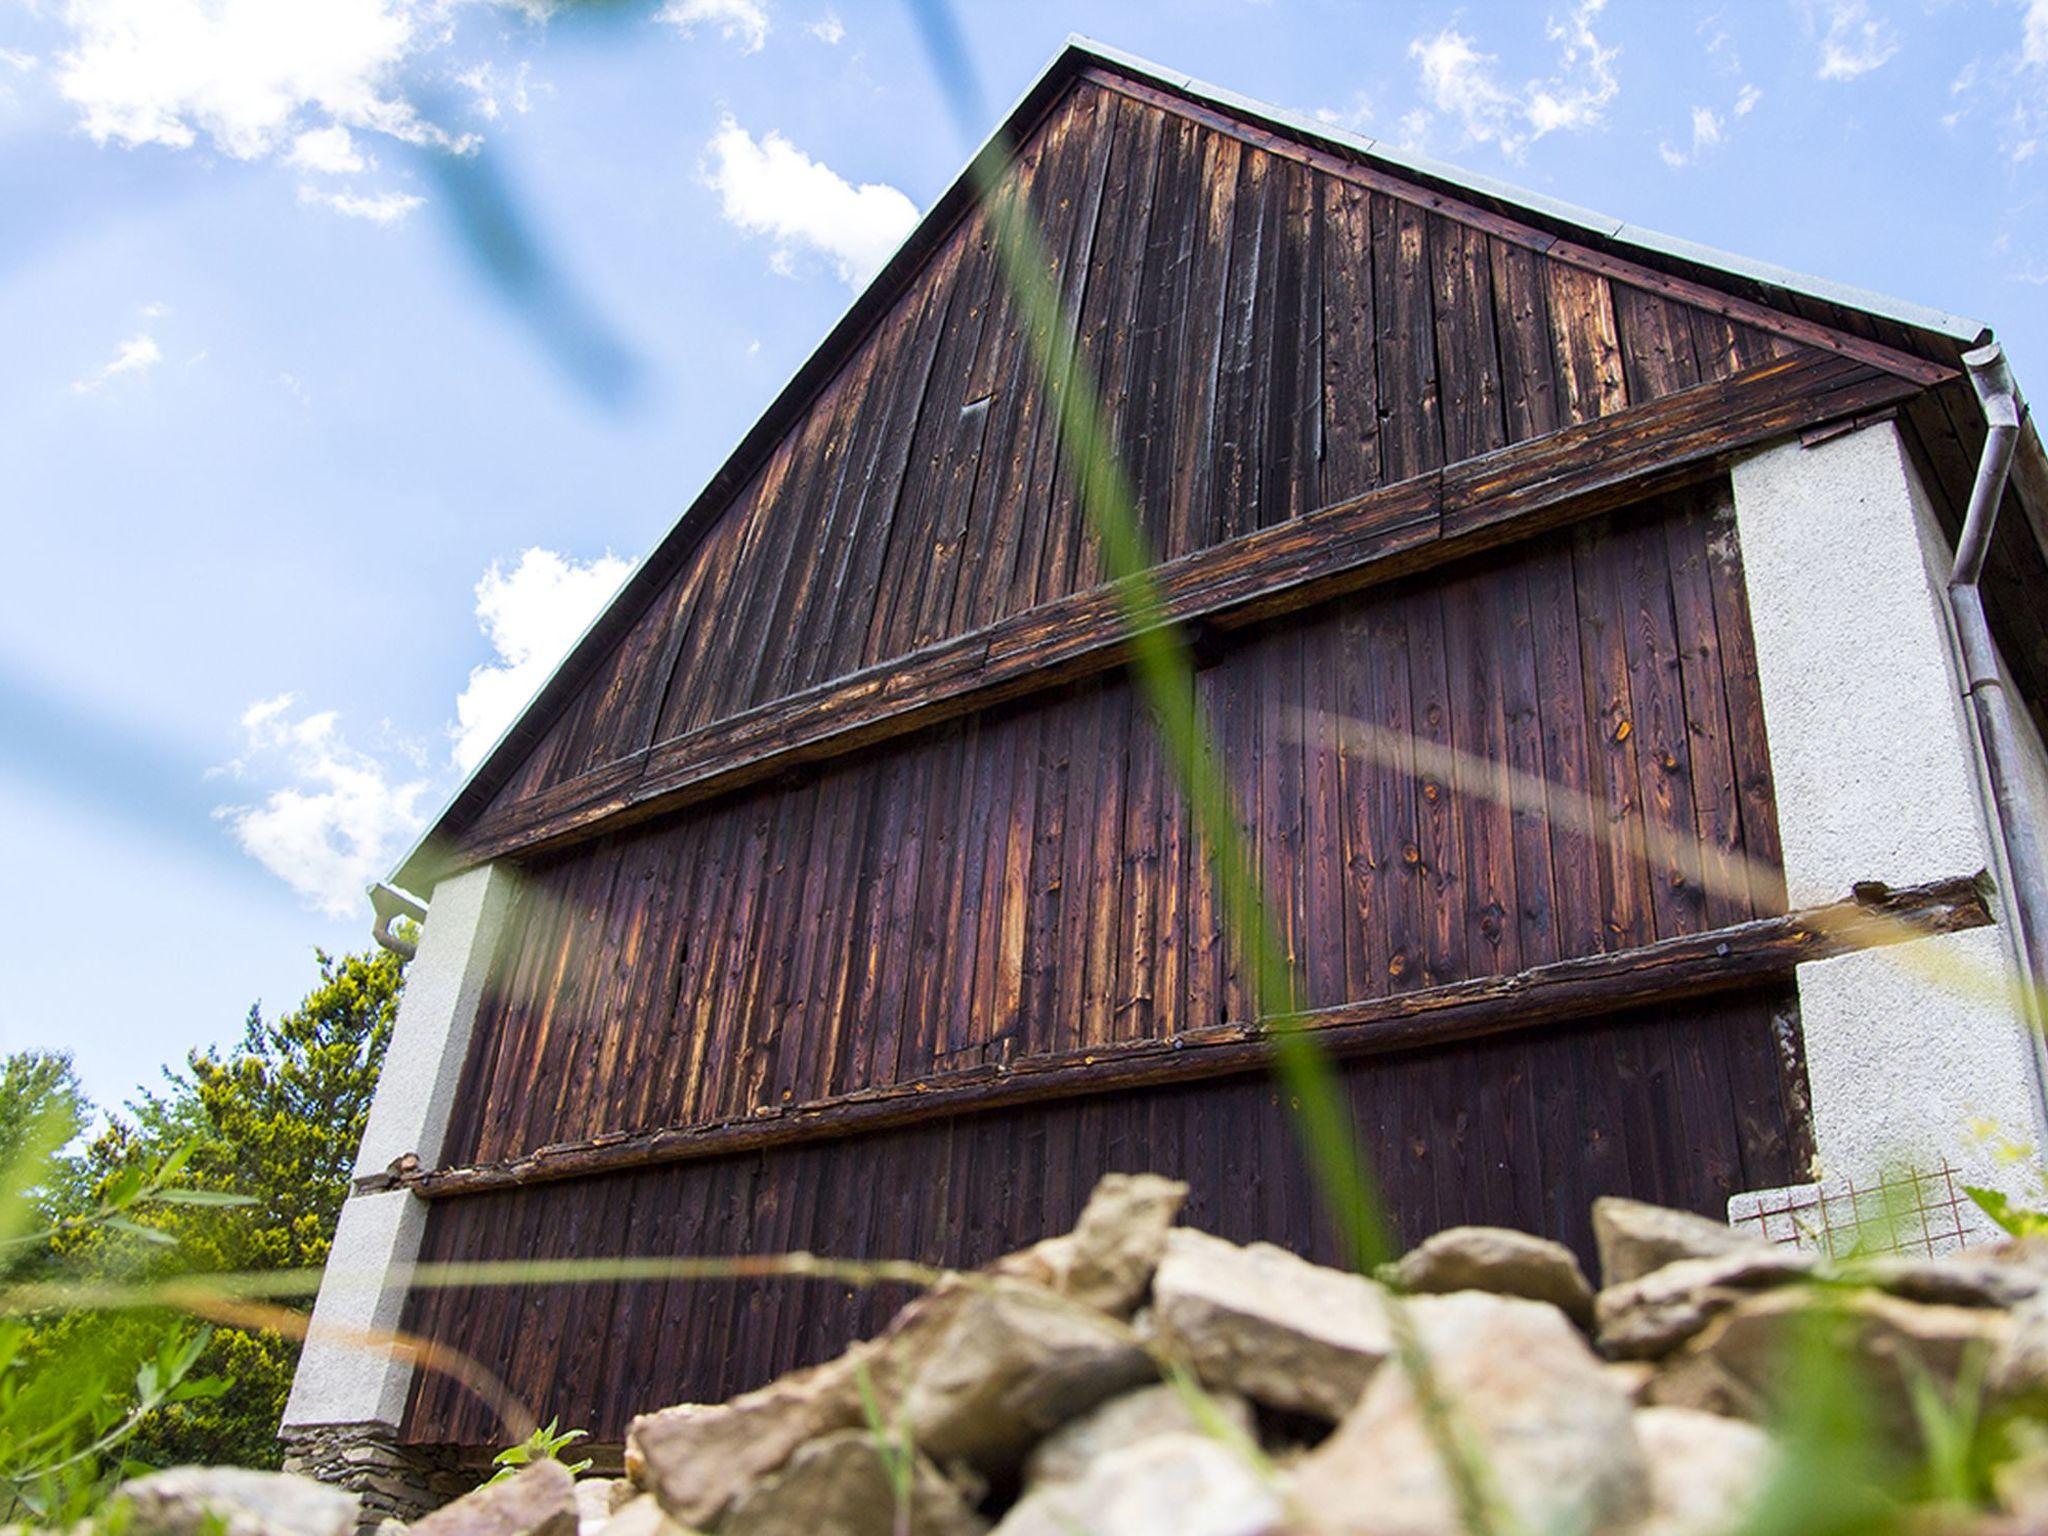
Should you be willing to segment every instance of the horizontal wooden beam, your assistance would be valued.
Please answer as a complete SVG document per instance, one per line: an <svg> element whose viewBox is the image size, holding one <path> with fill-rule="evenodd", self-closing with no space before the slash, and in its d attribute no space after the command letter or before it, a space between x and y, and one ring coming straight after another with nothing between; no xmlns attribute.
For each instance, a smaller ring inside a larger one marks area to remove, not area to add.
<svg viewBox="0 0 2048 1536"><path fill-rule="evenodd" d="M400 1184L430 1199L461 1196L859 1134L917 1121L1002 1109L1050 1099L1118 1092L1263 1070L1269 1062L1271 1035L1286 1027L1311 1032L1333 1058L1345 1059L1427 1047L1719 992L1790 974L1801 963L1928 935L1979 926L1991 921L1980 876L1899 890L1865 886L1841 902L1618 952L1560 961L1506 976L1482 978L1315 1011L1290 1019L1209 1026L1167 1038L1119 1043L884 1085L716 1123L610 1135L488 1164L427 1170L402 1163L378 1185Z"/></svg>
<svg viewBox="0 0 2048 1536"><path fill-rule="evenodd" d="M1804 353L1404 481L1166 562L1153 571L1169 622L1239 628L1640 499L1699 476L1737 449L1902 400L1918 387L1873 367L1831 354ZM493 859L534 853L612 831L848 752L1115 668L1127 659L1129 638L1115 587L1103 586L1048 603L981 629L750 710L656 745L486 814L431 856L437 878Z"/></svg>

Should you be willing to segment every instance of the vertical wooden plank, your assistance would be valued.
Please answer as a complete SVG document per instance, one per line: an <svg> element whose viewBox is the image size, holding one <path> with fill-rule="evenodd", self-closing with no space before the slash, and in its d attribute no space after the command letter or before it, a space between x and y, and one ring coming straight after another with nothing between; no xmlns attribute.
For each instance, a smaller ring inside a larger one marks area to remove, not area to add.
<svg viewBox="0 0 2048 1536"><path fill-rule="evenodd" d="M1323 295L1323 501L1328 504L1364 493L1380 484L1380 407L1375 351L1377 334L1372 257L1371 194L1356 185L1324 178L1322 291Z"/></svg>
<svg viewBox="0 0 2048 1536"><path fill-rule="evenodd" d="M1658 936L1701 931L1705 914L1692 790L1691 744L1685 708L1668 561L1659 517L1634 519L1612 531L1613 558L1617 561L1627 616L1627 645L1633 736L1643 800L1646 851Z"/></svg>
<svg viewBox="0 0 2048 1536"><path fill-rule="evenodd" d="M1605 521L1574 530L1574 556L1594 800L1604 831L1599 860L1606 948L1620 950L1650 942L1657 930L1643 826L1642 798L1633 738L1637 729L1630 696L1627 643L1628 613Z"/></svg>
<svg viewBox="0 0 2048 1536"><path fill-rule="evenodd" d="M1213 543L1218 525L1213 489L1219 462L1216 439L1230 291L1229 266L1233 256L1233 231L1243 152L1237 140L1209 131L1202 138L1200 201L1190 216L1197 239L1183 320L1179 393L1175 406L1175 450L1169 501L1169 526L1162 553L1170 558Z"/></svg>
<svg viewBox="0 0 2048 1536"><path fill-rule="evenodd" d="M1530 649L1535 671L1555 933L1560 958L1600 953L1607 944L1599 871L1605 858L1600 840L1607 826L1593 764L1593 726L1587 714L1588 693L1583 672L1581 624L1571 539L1569 533L1548 539L1524 560L1522 571L1529 592L1532 641Z"/></svg>
<svg viewBox="0 0 2048 1536"><path fill-rule="evenodd" d="M1606 278L1557 260L1546 262L1561 424L1570 426L1625 410L1630 403L1622 365L1611 290Z"/></svg>
<svg viewBox="0 0 2048 1536"><path fill-rule="evenodd" d="M1710 527L1701 497L1691 492L1678 499L1663 524L1671 585L1691 768L1691 783L1706 925L1719 928L1754 916L1743 860L1741 818L1708 553Z"/></svg>
<svg viewBox="0 0 2048 1536"><path fill-rule="evenodd" d="M1492 643L1492 620L1508 601L1500 571L1495 567L1479 570L1447 587L1442 608L1452 736L1459 754L1454 781L1457 828L1461 833L1465 973L1507 975L1522 968L1512 798L1507 746L1505 662Z"/></svg>
<svg viewBox="0 0 2048 1536"><path fill-rule="evenodd" d="M1458 830L1462 808L1448 756L1458 750L1449 703L1446 646L1446 618L1440 591L1429 586L1412 592L1406 601L1411 722L1418 748L1415 835L1422 915L1420 945L1422 985L1440 985L1465 975L1466 952L1465 907L1467 885Z"/></svg>
<svg viewBox="0 0 2048 1536"><path fill-rule="evenodd" d="M1507 441L1487 236L1472 227L1431 214L1428 224L1429 276L1434 323L1445 460L1455 462L1494 450Z"/></svg>
<svg viewBox="0 0 2048 1536"><path fill-rule="evenodd" d="M1487 242L1495 305L1495 330L1499 348L1503 410L1507 442L1521 442L1556 430L1560 423L1554 348L1550 325L1546 259L1525 246L1494 238Z"/></svg>
<svg viewBox="0 0 2048 1536"><path fill-rule="evenodd" d="M1641 405L1699 383L1701 377L1688 311L1672 301L1622 283L1612 288L1626 387L1631 402Z"/></svg>
<svg viewBox="0 0 2048 1536"><path fill-rule="evenodd" d="M1709 492L1708 568L1713 587L1717 639L1723 660L1723 678L1729 713L1729 740L1735 767L1751 907L1760 916L1781 913L1786 905L1782 855L1754 644L1730 488L1723 482Z"/></svg>
<svg viewBox="0 0 2048 1536"><path fill-rule="evenodd" d="M1371 205L1378 395L1383 418L1380 438L1383 480L1394 482L1438 468L1445 460L1431 293L1427 216L1419 207L1375 193Z"/></svg>
<svg viewBox="0 0 2048 1536"><path fill-rule="evenodd" d="M1261 279L1272 222L1271 156L1248 149L1240 157L1234 203L1221 345L1218 362L1212 482L1216 519L1205 542L1214 543L1256 528L1263 462L1262 413L1259 409L1261 374L1257 346Z"/></svg>

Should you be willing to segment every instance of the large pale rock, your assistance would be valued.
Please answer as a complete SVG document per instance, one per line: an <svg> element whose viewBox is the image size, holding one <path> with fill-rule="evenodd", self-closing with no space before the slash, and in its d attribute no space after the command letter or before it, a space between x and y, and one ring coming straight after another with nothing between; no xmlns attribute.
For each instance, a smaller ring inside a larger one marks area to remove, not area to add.
<svg viewBox="0 0 2048 1536"><path fill-rule="evenodd" d="M1611 1195L1594 1200L1591 1211L1603 1288L1632 1281L1663 1265L1683 1260L1716 1257L1746 1251L1771 1250L1777 1245L1742 1233L1709 1218Z"/></svg>
<svg viewBox="0 0 2048 1536"><path fill-rule="evenodd" d="M227 1467L184 1466L157 1472L123 1484L116 1495L131 1511L128 1529L132 1536L354 1536L359 1502L357 1496L295 1475Z"/></svg>
<svg viewBox="0 0 2048 1536"><path fill-rule="evenodd" d="M1206 1386L1232 1391L1276 1408L1338 1420L1356 1403L1391 1348L1384 1287L1362 1276L1319 1267L1266 1243L1243 1247L1188 1229L1173 1230L1154 1278L1151 1328L1159 1344L1186 1359Z"/></svg>
<svg viewBox="0 0 2048 1536"><path fill-rule="evenodd" d="M617 1504L616 1492L621 1480L605 1478L585 1478L574 1483L574 1496L577 1512L579 1536L594 1536L608 1523Z"/></svg>
<svg viewBox="0 0 2048 1536"><path fill-rule="evenodd" d="M1753 1424L1685 1408L1651 1407L1636 1411L1632 1421L1649 1469L1650 1509L1634 1536L1729 1536L1745 1519L1774 1470L1775 1450L1769 1435Z"/></svg>
<svg viewBox="0 0 2048 1536"><path fill-rule="evenodd" d="M618 1506L602 1529L602 1536L690 1536L689 1532L670 1518L652 1494L642 1494Z"/></svg>
<svg viewBox="0 0 2048 1536"><path fill-rule="evenodd" d="M1574 1253L1561 1243L1508 1229L1465 1225L1438 1232L1405 1255L1395 1267L1396 1282L1412 1293L1441 1293L1472 1290L1517 1296L1553 1304L1582 1326L1591 1327L1594 1295Z"/></svg>
<svg viewBox="0 0 2048 1536"><path fill-rule="evenodd" d="M1034 1487L1080 1479L1103 1457L1158 1436L1168 1434L1235 1434L1256 1445L1254 1420L1249 1404L1233 1393L1205 1393L1209 1409L1221 1423L1208 1425L1180 1389L1168 1384L1156 1384L1122 1394L1056 1430L1033 1449L1024 1464L1026 1485Z"/></svg>
<svg viewBox="0 0 2048 1536"><path fill-rule="evenodd" d="M1145 1295L1164 1248L1167 1235L1187 1196L1186 1184L1155 1175L1111 1173L1100 1179L1072 1232L1045 1240L995 1263L994 1272L1037 1283L1074 1300L1118 1316L1128 1316Z"/></svg>
<svg viewBox="0 0 2048 1536"><path fill-rule="evenodd" d="M1530 1531L1603 1529L1635 1520L1649 1509L1648 1476L1627 1401L1577 1330L1553 1307L1520 1299L1465 1293L1416 1299L1406 1304L1431 1365L1436 1393L1448 1407L1452 1432L1469 1450L1500 1526ZM1391 1362L1374 1377L1363 1398L1326 1441L1302 1461L1293 1478L1294 1501L1311 1527L1334 1536L1453 1536L1465 1528L1455 1490L1407 1370Z"/></svg>
<svg viewBox="0 0 2048 1536"><path fill-rule="evenodd" d="M941 1462L963 1461L986 1473L1002 1474L1014 1468L1032 1444L1063 1423L1117 1394L1156 1377L1156 1369L1128 1326L1088 1306L1016 1279L978 1279L950 1282L912 1305L882 1339L874 1378L889 1422L901 1425L919 1447Z"/></svg>
<svg viewBox="0 0 2048 1536"><path fill-rule="evenodd" d="M805 1444L779 1469L759 1479L735 1501L719 1527L720 1536L978 1536L988 1528L961 1491L922 1454L909 1452L908 1486L902 1490L902 1509L882 1444L866 1430L844 1430Z"/></svg>
<svg viewBox="0 0 2048 1536"><path fill-rule="evenodd" d="M1818 1270L1818 1260L1797 1250L1769 1248L1697 1259L1679 1260L1657 1268L1633 1280L1602 1290L1596 1302L1597 1337L1603 1352L1617 1359L1656 1359L1665 1356L1701 1330L1714 1317L1755 1292L1808 1278Z"/></svg>
<svg viewBox="0 0 2048 1536"><path fill-rule="evenodd" d="M817 1437L864 1422L857 1373L875 1359L876 1346L863 1343L827 1364L800 1371L720 1405L682 1405L635 1418L629 1429L625 1461L631 1481L651 1492L673 1519L686 1526L710 1524L753 1480L782 1465L799 1446Z"/></svg>
<svg viewBox="0 0 2048 1536"><path fill-rule="evenodd" d="M1768 1291L1746 1298L1716 1318L1663 1365L1650 1387L1650 1401L1765 1422L1808 1375L1799 1368L1802 1347L1823 1344L1843 1364L1846 1380L1876 1431L1903 1445L1919 1443L1909 1384L1916 1362L1944 1392L1952 1392L1966 1359L1974 1351L1994 1360L2014 1330L2008 1315L1994 1310L1913 1303L1875 1291L1798 1287Z"/></svg>
<svg viewBox="0 0 2048 1536"><path fill-rule="evenodd" d="M530 1464L509 1480L483 1486L413 1523L413 1536L578 1536L579 1516L574 1479L564 1464L551 1458Z"/></svg>
<svg viewBox="0 0 2048 1536"><path fill-rule="evenodd" d="M1285 1509L1278 1491L1267 1484L1244 1456L1215 1439L1186 1431L1149 1437L1098 1458L1080 1478L1036 1487L1019 1500L996 1528L994 1536L1267 1536L1285 1528Z"/></svg>

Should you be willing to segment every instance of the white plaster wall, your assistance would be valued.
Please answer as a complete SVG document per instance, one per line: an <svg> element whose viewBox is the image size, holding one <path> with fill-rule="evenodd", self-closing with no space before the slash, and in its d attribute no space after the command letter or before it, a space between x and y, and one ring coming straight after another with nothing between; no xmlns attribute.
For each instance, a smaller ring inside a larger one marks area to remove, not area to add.
<svg viewBox="0 0 2048 1536"><path fill-rule="evenodd" d="M1954 670L1946 612L1923 535L1932 515L1893 425L1883 422L1809 447L1787 442L1738 461L1733 470L1736 517L1756 637L1759 676L1791 901L1795 906L1840 899L1860 880L1906 885L1991 868L1993 861L1972 738ZM2009 990L2013 962L2002 928L1909 943L1801 967L1799 990L1821 1172L1863 1180L1906 1165L1954 1164L1975 1180L2013 1186L2016 1173L1978 1139L1984 1121L2037 1148L2044 1140L2029 1037Z"/></svg>
<svg viewBox="0 0 2048 1536"><path fill-rule="evenodd" d="M437 1163L492 958L512 903L514 880L508 869L492 863L443 880L437 885L415 958L408 964L404 993L354 1171L359 1179L383 1174L397 1158L414 1152L427 1167Z"/></svg>
<svg viewBox="0 0 2048 1536"><path fill-rule="evenodd" d="M357 1178L384 1174L394 1160L410 1151L430 1167L437 1163L490 964L510 908L514 885L508 870L488 865L439 882L406 977L405 989L356 1164ZM376 1339L399 1326L410 1268L417 1260L425 1226L426 1203L406 1189L354 1194L345 1202L284 1417L285 1429L338 1424L398 1424L410 1379L410 1364Z"/></svg>
<svg viewBox="0 0 2048 1536"><path fill-rule="evenodd" d="M411 1366L382 1340L399 1325L405 1297L404 1276L417 1258L425 1224L425 1202L404 1189L351 1196L344 1206L282 1422L286 1430L316 1425L374 1423L396 1426L403 1414Z"/></svg>

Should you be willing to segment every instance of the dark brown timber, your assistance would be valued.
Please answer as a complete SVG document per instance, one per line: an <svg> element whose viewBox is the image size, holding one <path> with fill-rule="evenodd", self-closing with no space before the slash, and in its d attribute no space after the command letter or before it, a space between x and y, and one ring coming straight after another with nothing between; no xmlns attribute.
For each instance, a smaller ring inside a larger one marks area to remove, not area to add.
<svg viewBox="0 0 2048 1536"><path fill-rule="evenodd" d="M1258 622L1568 521L1707 473L1730 452L1819 421L1897 401L1914 389L1891 375L1831 356L1806 355L1772 362L1737 376L1468 460L1168 562L1154 573L1169 618L1228 630ZM443 874L516 852L529 854L620 828L787 771L1113 668L1128 656L1128 636L1116 590L1104 585L733 717L602 766L489 813L444 852Z"/></svg>
<svg viewBox="0 0 2048 1536"><path fill-rule="evenodd" d="M1311 1032L1335 1060L1418 1049L1749 986L1761 979L1788 977L1801 964L1916 938L1979 927L1991 921L1981 877L1959 877L1912 888L1860 890L1846 900L1612 953L1588 956L1277 1019L1194 1028L1169 1039L1134 1040L890 1084L827 1099L761 1110L736 1120L595 1138L489 1164L433 1169L406 1166L384 1181L439 1199L858 1134L920 1120L1265 1070L1271 1060L1267 1036L1286 1027Z"/></svg>

